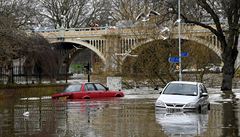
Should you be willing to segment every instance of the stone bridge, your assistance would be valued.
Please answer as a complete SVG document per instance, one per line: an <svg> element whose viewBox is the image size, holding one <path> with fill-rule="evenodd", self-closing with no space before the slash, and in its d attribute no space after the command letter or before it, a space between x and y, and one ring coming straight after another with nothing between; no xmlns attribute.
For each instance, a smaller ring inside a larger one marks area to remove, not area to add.
<svg viewBox="0 0 240 137"><path fill-rule="evenodd" d="M164 40L168 38L171 39L178 39L177 26L171 28L169 32L162 32L156 29L142 28L120 28L122 29L111 27L81 28L59 29L41 31L37 31L46 38L53 44L60 43L71 43L73 46L69 46L68 51L62 51L66 54L64 56L70 60L74 57L73 55L77 53L77 51L81 49L80 47L84 47L89 49L97 55L102 61L105 66L105 68L114 67L114 58L120 54L123 61L127 56L131 56L131 52L138 47L147 43L152 42L156 40ZM215 35L213 35L210 31L199 26L193 25L184 25L184 23L181 27L181 39L197 42L198 43L211 49L221 58L221 51L220 44ZM240 64L239 61L239 56L236 64ZM74 45L79 45L75 47Z"/></svg>

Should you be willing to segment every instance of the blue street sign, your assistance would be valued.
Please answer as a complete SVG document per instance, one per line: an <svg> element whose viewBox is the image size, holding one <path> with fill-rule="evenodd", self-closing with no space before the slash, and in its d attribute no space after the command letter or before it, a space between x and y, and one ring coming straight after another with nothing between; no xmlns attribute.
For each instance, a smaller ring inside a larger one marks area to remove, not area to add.
<svg viewBox="0 0 240 137"><path fill-rule="evenodd" d="M170 63L179 63L179 57L169 57L168 60Z"/></svg>
<svg viewBox="0 0 240 137"><path fill-rule="evenodd" d="M181 56L184 57L188 57L189 55L189 53L187 52L181 52Z"/></svg>

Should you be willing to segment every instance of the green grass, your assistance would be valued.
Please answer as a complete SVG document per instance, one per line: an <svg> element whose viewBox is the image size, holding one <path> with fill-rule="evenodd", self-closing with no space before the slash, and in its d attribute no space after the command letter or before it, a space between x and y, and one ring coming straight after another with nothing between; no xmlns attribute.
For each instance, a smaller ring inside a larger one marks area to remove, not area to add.
<svg viewBox="0 0 240 137"><path fill-rule="evenodd" d="M47 84L49 85L44 84L22 85L18 85L15 84L11 85L0 85L0 100L3 100L11 98L15 99L20 98L30 97L34 97L49 96L55 93L62 91L65 87L67 85L63 84Z"/></svg>

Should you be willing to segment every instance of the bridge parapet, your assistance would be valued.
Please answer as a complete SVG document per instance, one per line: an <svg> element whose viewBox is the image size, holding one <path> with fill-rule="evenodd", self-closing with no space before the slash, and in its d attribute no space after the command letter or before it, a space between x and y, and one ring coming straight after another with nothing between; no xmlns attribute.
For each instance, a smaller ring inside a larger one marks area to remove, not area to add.
<svg viewBox="0 0 240 137"><path fill-rule="evenodd" d="M144 30L143 29L138 27L126 28L106 27L89 27L87 28L78 28L60 29L56 29L42 30L38 30L35 32L39 33L45 37L49 39L58 38L56 37L74 38L85 37L85 38L89 37L93 38L94 37L101 37L102 35L106 35L117 34L123 36L129 36L138 35L144 32ZM187 33L195 35L202 35L210 32L209 30L196 25L190 24L185 24L181 25L181 33L183 34L187 34ZM178 33L178 29L177 26L175 26L170 30L172 34Z"/></svg>
<svg viewBox="0 0 240 137"><path fill-rule="evenodd" d="M59 32L63 30L66 31L86 31L101 30L106 30L107 27L88 27L84 28L70 28L64 29L66 28L62 29L63 28L57 29L52 29L40 30L36 30L36 32L41 33L57 32Z"/></svg>

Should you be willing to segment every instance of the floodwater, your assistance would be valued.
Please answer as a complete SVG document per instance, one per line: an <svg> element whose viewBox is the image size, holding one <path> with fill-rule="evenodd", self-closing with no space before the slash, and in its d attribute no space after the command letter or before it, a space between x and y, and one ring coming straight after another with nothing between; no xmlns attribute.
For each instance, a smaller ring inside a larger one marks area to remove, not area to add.
<svg viewBox="0 0 240 137"><path fill-rule="evenodd" d="M48 96L37 97L31 96L26 98L8 99L0 102L0 137L173 137L189 137L198 136L209 137L229 137L240 136L239 131L239 126L240 110L239 105L240 91L236 91L232 94L227 95L223 94L217 90L210 90L210 96L211 110L201 114L192 112L192 113L177 112L175 113L166 113L155 109L154 103L159 95L155 92L142 92L139 88L139 91L132 92L130 91L126 92L126 96L122 98L96 99L92 100L53 100ZM24 116L23 112L29 112L29 116Z"/></svg>

